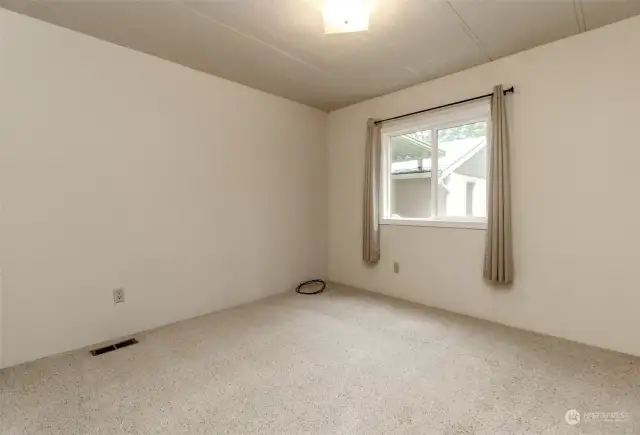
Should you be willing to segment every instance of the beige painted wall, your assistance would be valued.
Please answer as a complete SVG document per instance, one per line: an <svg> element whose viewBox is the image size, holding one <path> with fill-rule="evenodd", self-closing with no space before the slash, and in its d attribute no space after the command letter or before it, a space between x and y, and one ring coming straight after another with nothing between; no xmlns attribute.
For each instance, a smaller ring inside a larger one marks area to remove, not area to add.
<svg viewBox="0 0 640 435"><path fill-rule="evenodd" d="M329 275L332 280L471 315L603 347L640 355L640 314L640 288L637 247L640 243L640 228L637 223L639 208L635 188L640 182L637 123L640 94L640 51L634 41L640 41L640 16L592 31L331 113L329 117L329 232L330 236ZM515 86L516 93L507 97L512 144L516 284L511 290L495 290L484 284L481 275L485 231L479 230L389 226L382 227L382 261L373 269L361 263L361 211L365 125L367 117L384 118L489 92L496 83ZM582 206L600 201L619 204L613 215L603 206L602 212ZM393 274L393 261L401 262L400 275ZM585 183L585 176L598 181Z"/></svg>
<svg viewBox="0 0 640 435"><path fill-rule="evenodd" d="M3 289L1 319L3 365L10 365L147 329L291 289L298 281L326 275L326 230L327 154L325 144L326 113L80 34L0 9L0 266ZM112 288L126 287L126 303L114 307Z"/></svg>

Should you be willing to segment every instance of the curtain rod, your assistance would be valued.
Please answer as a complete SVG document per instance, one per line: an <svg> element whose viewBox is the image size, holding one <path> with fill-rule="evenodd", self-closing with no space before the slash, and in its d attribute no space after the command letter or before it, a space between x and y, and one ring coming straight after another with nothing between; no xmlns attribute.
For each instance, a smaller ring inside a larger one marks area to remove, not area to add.
<svg viewBox="0 0 640 435"><path fill-rule="evenodd" d="M493 93L483 95L454 102L434 107L413 112L389 118L376 121L375 120L375 124L378 124L389 121L407 117L427 112L444 108L473 101L491 97ZM515 91L513 86L503 91L504 94L512 93Z"/></svg>

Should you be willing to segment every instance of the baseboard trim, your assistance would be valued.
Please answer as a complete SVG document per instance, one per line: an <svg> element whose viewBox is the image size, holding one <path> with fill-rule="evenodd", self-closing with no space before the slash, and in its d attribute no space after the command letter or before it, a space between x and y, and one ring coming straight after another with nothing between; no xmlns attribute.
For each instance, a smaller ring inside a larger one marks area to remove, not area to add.
<svg viewBox="0 0 640 435"><path fill-rule="evenodd" d="M365 293L383 297L398 301L402 301L414 305L436 310L486 322L541 336L548 337L572 343L616 353L635 358L640 358L640 355L635 354L592 343L590 343L562 336L553 334L543 331L525 328L521 326L510 324L464 312L452 310L448 308L432 305L386 293L371 290L332 280L327 280L328 288L339 287L352 291Z"/></svg>

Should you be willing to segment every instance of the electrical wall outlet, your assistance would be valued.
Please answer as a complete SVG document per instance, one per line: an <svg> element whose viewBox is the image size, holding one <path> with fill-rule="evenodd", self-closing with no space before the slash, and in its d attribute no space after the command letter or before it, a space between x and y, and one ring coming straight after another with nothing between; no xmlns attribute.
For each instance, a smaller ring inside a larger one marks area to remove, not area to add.
<svg viewBox="0 0 640 435"><path fill-rule="evenodd" d="M394 261L393 266L394 273L399 274L400 268L400 266L398 262L395 262Z"/></svg>
<svg viewBox="0 0 640 435"><path fill-rule="evenodd" d="M113 290L113 292L114 304L123 303L125 302L125 289L123 288L118 288Z"/></svg>

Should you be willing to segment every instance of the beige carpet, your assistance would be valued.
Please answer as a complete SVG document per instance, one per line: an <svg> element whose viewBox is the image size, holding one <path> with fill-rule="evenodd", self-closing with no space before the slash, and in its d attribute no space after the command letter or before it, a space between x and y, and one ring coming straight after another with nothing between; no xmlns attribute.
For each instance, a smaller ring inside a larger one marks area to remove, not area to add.
<svg viewBox="0 0 640 435"><path fill-rule="evenodd" d="M278 434L342 434L346 435L435 434L559 434L600 433L610 435L640 433L640 359L534 334L362 292L335 289L319 296L285 295L161 328L137 336L141 344L93 358L84 350L8 369L0 373L1 435L90 434ZM565 412L574 408L582 414L580 424L570 426L565 420Z"/></svg>

